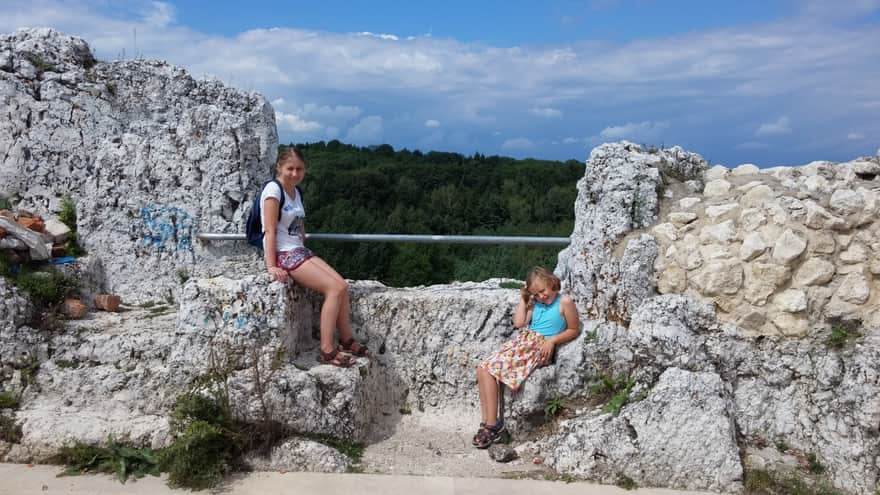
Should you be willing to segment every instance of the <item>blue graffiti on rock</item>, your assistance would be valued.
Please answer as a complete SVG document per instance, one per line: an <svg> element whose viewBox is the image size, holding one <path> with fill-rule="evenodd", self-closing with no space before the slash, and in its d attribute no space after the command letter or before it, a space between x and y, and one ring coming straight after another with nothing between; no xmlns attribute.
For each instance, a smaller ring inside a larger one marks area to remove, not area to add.
<svg viewBox="0 0 880 495"><path fill-rule="evenodd" d="M167 251L193 251L192 242L194 227L193 217L185 211L177 207L154 205L148 205L141 208L142 234L143 247L153 248L160 252Z"/></svg>

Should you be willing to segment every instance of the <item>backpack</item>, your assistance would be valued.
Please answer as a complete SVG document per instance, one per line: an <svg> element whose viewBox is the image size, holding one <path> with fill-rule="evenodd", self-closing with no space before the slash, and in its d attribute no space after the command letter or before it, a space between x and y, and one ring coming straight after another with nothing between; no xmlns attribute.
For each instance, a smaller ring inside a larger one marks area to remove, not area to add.
<svg viewBox="0 0 880 495"><path fill-rule="evenodd" d="M282 192L281 198L279 204L278 218L280 221L285 199L283 188L277 179L272 179L264 184L260 191L255 197L252 203L251 209L245 224L245 231L247 242L258 249L263 250L263 240L264 234L262 226L262 218L260 198L262 196L262 192L269 183L274 182L278 185ZM302 193L298 185L296 191L302 203Z"/></svg>

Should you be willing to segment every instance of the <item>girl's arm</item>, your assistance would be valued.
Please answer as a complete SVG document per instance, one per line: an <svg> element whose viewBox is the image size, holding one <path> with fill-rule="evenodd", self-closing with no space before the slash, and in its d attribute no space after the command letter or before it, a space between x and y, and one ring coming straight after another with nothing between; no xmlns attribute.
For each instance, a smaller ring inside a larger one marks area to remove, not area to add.
<svg viewBox="0 0 880 495"><path fill-rule="evenodd" d="M276 266L277 228L280 203L278 199L273 197L267 197L262 206L262 223L264 227L264 259L267 270L277 281L285 281L287 274L283 268Z"/></svg>
<svg viewBox="0 0 880 495"><path fill-rule="evenodd" d="M524 287L521 291L521 298L516 308L513 320L514 326L519 329L525 327L531 321L533 305L534 305L534 299Z"/></svg>

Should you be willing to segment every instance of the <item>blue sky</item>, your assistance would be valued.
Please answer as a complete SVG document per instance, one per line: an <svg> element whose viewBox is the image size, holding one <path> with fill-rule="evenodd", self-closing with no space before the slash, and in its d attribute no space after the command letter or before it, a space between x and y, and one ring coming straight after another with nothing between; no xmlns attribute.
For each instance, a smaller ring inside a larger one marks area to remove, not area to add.
<svg viewBox="0 0 880 495"><path fill-rule="evenodd" d="M586 159L593 145L623 139L652 145L679 145L721 164L798 165L815 160L843 161L878 152L880 137L880 0L779 0L724 2L679 0L485 1L406 2L402 1L222 1L0 0L0 33L23 27L49 26L87 40L101 59L158 58L185 68L198 78L213 77L244 90L260 92L272 102L282 143L336 139L360 145L390 143L393 147L556 159Z"/></svg>

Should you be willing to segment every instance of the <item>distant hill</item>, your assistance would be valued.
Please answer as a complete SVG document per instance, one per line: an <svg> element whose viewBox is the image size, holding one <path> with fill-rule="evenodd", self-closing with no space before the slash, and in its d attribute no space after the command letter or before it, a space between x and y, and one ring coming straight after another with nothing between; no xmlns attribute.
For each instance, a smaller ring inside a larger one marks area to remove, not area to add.
<svg viewBox="0 0 880 495"><path fill-rule="evenodd" d="M302 186L307 206L307 232L479 235L570 236L573 227L577 180L584 175L584 163L573 160L564 162L481 155L477 153L471 156L448 152L396 150L390 145L360 147L333 141L289 145L301 149L308 162L307 174ZM348 279L377 279L389 285L406 286L503 277L522 278L530 266L541 265L554 268L560 247L313 242L309 244Z"/></svg>

